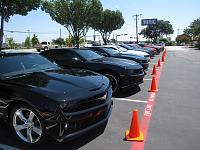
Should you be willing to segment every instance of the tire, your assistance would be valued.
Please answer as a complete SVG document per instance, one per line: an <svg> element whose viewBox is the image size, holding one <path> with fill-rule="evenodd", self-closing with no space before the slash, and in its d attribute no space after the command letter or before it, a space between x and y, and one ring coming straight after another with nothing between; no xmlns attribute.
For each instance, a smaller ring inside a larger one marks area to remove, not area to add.
<svg viewBox="0 0 200 150"><path fill-rule="evenodd" d="M48 47L46 45L44 48L44 51L48 50Z"/></svg>
<svg viewBox="0 0 200 150"><path fill-rule="evenodd" d="M40 52L40 49L37 49L38 52Z"/></svg>
<svg viewBox="0 0 200 150"><path fill-rule="evenodd" d="M113 94L117 94L121 88L120 83L119 77L115 74L110 72L105 72L107 73L102 73L108 78L109 78L110 81L112 86Z"/></svg>
<svg viewBox="0 0 200 150"><path fill-rule="evenodd" d="M22 142L26 144L31 146L35 146L43 144L45 142L46 136L44 122L43 118L39 115L37 111L31 107L25 104L19 104L21 105L16 105L12 110L10 116L10 124L13 131L16 137Z"/></svg>

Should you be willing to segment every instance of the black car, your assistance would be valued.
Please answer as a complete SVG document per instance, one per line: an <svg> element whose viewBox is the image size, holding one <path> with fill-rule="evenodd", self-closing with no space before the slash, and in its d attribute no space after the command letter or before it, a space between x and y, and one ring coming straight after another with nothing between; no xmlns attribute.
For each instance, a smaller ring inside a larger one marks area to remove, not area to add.
<svg viewBox="0 0 200 150"><path fill-rule="evenodd" d="M0 52L0 118L3 118L9 122L13 131L18 139L27 144L32 145L37 145L42 143L46 140L46 136L51 137L59 142L77 137L88 131L106 124L111 112L113 103L111 99L112 95L112 89L108 79L104 76L90 71L70 68L71 69L62 69L38 54L24 53L6 53Z"/></svg>
<svg viewBox="0 0 200 150"><path fill-rule="evenodd" d="M106 57L110 57L119 58L128 59L134 61L135 61L140 64L141 64L144 70L147 70L149 65L148 61L145 57L140 55L126 54L120 53L120 51L117 51L112 48L106 47L100 47L94 46L96 47L87 47L89 48L96 52L97 53Z"/></svg>
<svg viewBox="0 0 200 150"><path fill-rule="evenodd" d="M68 48L70 49L64 48L60 49L53 49L40 53L44 56L53 62L54 62L64 68L74 67L78 68L82 68L92 70L100 73L103 74L109 78L112 85L113 93L117 94L120 89L123 88L138 85L143 82L144 75L144 71L142 66L139 64L133 61L124 59L117 58L105 57L96 53L89 49L81 48L83 49Z"/></svg>

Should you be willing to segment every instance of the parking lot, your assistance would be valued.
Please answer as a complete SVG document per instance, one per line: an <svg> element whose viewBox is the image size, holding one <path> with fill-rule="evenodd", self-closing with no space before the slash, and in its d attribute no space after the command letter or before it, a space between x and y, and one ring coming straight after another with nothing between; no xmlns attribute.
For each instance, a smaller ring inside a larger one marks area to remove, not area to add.
<svg viewBox="0 0 200 150"><path fill-rule="evenodd" d="M147 109L149 97L150 95L148 91L151 84L151 73L154 64L157 64L158 59L161 58L161 54L152 59L151 63L143 84L136 88L122 91L119 95L113 98L114 104L114 108L106 128L103 134L98 137L97 136L102 132L97 130L89 133L83 137L74 140L67 143L56 144L48 143L40 147L34 148L26 147L15 140L8 126L0 123L0 149L3 148L4 150L17 149L62 149L99 150L124 150L128 149L163 150L196 150L200 148L199 140L200 136L200 127L199 129L200 119L199 115L200 111L199 95L200 91L199 85L200 81L199 76L200 71L199 67L200 63L200 50L191 49L184 47L167 47L167 53L166 60L162 65L161 69L158 70L158 76L160 76L159 85L158 84L159 91L156 95L148 120L144 120L144 113ZM129 142L124 140L124 133L130 126L132 111L134 109L138 109L140 121L144 135L146 138L144 142Z"/></svg>

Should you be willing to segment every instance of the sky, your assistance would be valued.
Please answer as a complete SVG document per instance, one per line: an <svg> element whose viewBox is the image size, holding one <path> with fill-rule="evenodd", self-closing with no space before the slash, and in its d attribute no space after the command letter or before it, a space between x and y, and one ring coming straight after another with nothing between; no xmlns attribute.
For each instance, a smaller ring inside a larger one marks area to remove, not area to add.
<svg viewBox="0 0 200 150"><path fill-rule="evenodd" d="M104 9L108 9L115 10L117 9L121 11L125 20L125 23L121 29L115 31L111 36L111 38L116 36L114 35L124 34L128 35L122 35L117 38L119 41L126 40L130 40L130 37L134 37L133 40L135 40L136 35L135 20L132 15L143 14L139 18L139 31L146 27L141 25L141 19L147 19L156 18L159 20L168 20L172 25L175 33L171 36L173 41L176 38L177 34L182 34L184 29L194 20L200 17L200 0L164 0L166 1L160 0L101 0L103 5ZM11 31L22 31L28 33L18 33L4 32L4 39L8 37L13 37L16 42L19 43L24 42L26 37L29 35L28 32L30 32L31 37L35 31L40 41L50 41L59 37L60 35L60 29L62 38L68 37L67 29L51 19L51 17L46 13L39 9L29 12L27 16L14 15L9 21L9 22L5 24L4 30ZM93 32L91 29L87 34L87 41L92 39ZM142 36L139 36L140 40L144 40Z"/></svg>

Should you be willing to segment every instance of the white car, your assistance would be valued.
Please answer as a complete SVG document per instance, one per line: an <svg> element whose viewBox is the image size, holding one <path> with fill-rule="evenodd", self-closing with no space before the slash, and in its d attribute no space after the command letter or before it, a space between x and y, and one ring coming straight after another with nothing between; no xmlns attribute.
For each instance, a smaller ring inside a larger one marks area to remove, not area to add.
<svg viewBox="0 0 200 150"><path fill-rule="evenodd" d="M108 47L118 51L122 54L129 54L142 56L148 59L149 62L150 59L150 55L148 53L139 51L129 50L126 49L118 45L104 45L101 47Z"/></svg>

